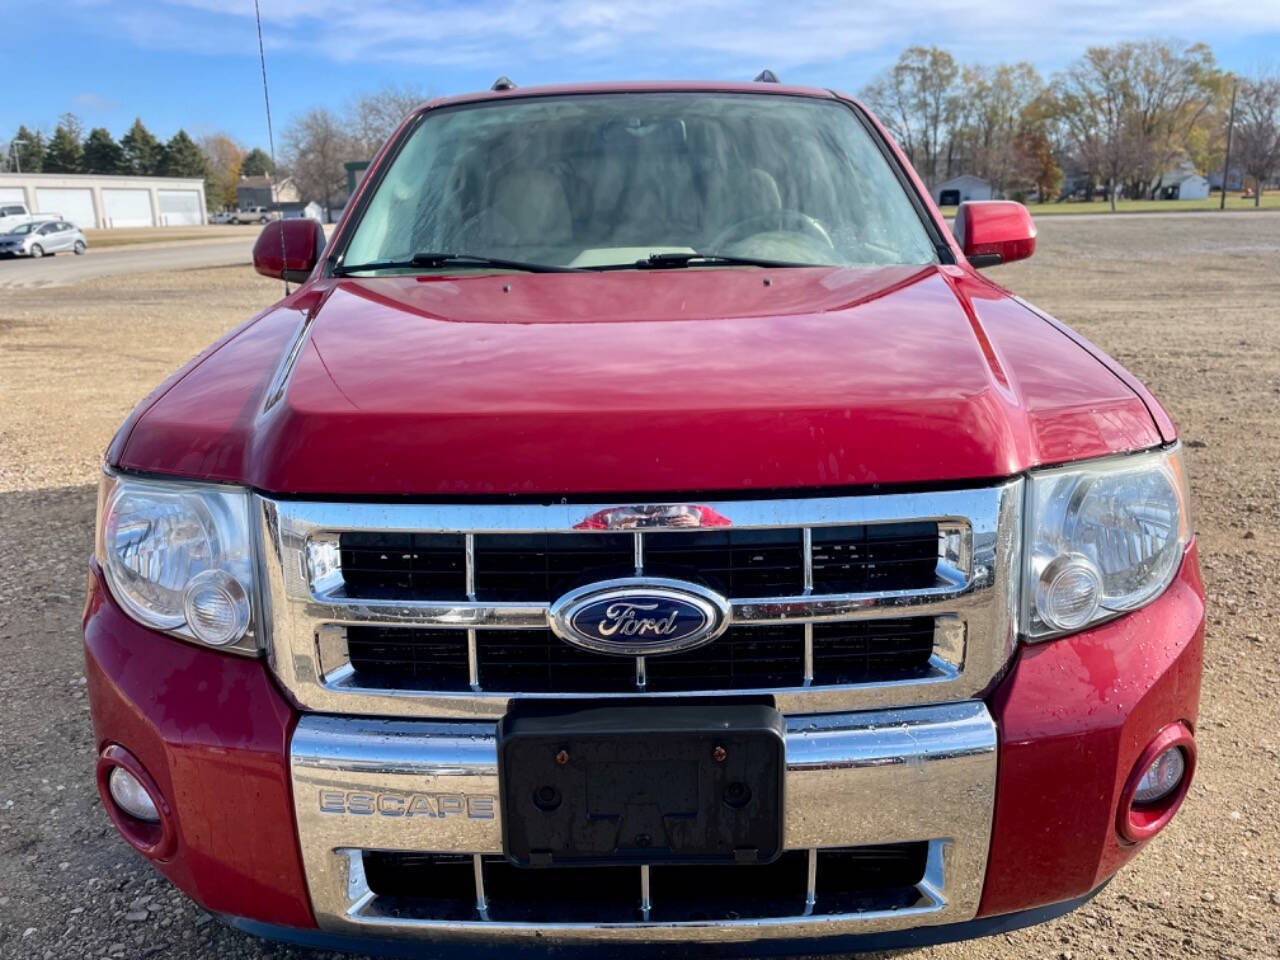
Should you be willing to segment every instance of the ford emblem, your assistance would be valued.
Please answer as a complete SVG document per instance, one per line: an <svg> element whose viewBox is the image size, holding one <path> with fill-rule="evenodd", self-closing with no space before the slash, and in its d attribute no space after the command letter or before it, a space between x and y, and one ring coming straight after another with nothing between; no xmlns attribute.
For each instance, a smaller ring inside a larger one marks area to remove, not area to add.
<svg viewBox="0 0 1280 960"><path fill-rule="evenodd" d="M599 653L630 657L670 654L694 649L710 642L722 633L729 623L730 609L728 601L715 592L696 584L676 580L635 578L599 582L567 593L554 603L550 610L551 629L561 638L572 645Z"/></svg>

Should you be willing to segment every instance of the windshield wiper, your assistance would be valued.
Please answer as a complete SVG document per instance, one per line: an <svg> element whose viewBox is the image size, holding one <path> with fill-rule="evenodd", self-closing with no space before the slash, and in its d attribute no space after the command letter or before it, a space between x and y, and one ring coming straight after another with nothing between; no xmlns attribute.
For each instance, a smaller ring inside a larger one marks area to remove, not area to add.
<svg viewBox="0 0 1280 960"><path fill-rule="evenodd" d="M693 265L702 266L754 266L778 268L819 266L818 264L784 261L701 252L663 252L652 254L647 258L630 265L642 269L680 268ZM622 268L627 265L617 265Z"/></svg>
<svg viewBox="0 0 1280 960"><path fill-rule="evenodd" d="M461 253L437 252L420 252L405 260L384 260L352 265L343 264L334 270L335 275L344 276L359 272L422 267L429 268L453 265L491 267L537 273L564 272L578 272L580 268L529 262Z"/></svg>

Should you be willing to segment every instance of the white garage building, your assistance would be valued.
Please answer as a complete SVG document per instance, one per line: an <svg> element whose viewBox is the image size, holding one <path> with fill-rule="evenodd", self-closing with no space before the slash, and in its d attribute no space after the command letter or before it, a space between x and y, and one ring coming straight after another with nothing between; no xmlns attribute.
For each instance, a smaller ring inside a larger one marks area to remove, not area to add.
<svg viewBox="0 0 1280 960"><path fill-rule="evenodd" d="M1209 198L1209 182L1207 178L1198 174L1180 174L1166 184L1162 189L1160 195L1162 199L1185 200L1201 200Z"/></svg>
<svg viewBox="0 0 1280 960"><path fill-rule="evenodd" d="M142 177L86 174L38 174L0 173L0 203L24 203L32 213L56 214L83 228L105 228L200 225L208 222L203 180L198 178Z"/></svg>
<svg viewBox="0 0 1280 960"><path fill-rule="evenodd" d="M984 179L972 174L964 174L937 184L931 191L935 203L941 206L954 206L962 202L990 200L994 197L991 184Z"/></svg>

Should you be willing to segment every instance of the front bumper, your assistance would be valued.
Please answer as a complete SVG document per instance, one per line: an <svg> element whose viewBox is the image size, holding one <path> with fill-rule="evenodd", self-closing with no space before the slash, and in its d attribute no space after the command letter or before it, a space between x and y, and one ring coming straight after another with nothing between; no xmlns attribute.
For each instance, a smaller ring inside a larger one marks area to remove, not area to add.
<svg viewBox="0 0 1280 960"><path fill-rule="evenodd" d="M308 716L300 719L260 663L218 654L147 631L124 616L93 575L85 621L87 667L99 749L120 743L145 765L174 812L177 844L158 868L202 905L259 932L323 930L339 939L414 936L465 942L626 943L725 941L809 942L924 930L982 933L977 927L955 926L978 918L1019 915L1090 895L1142 846L1121 841L1115 829L1119 794L1144 746L1169 723L1194 724L1198 704L1203 626L1203 592L1193 545L1178 578L1161 598L1143 610L1079 635L1021 650L1004 678L985 700L884 712L788 718L785 845L798 850L915 840L929 842L928 865L911 908L720 923L523 924L477 919L434 920L386 908L362 880L354 852L369 848L448 851L479 855L501 852L501 811L494 804L492 818L464 814L488 809L465 798L497 795L491 725ZM395 814L399 801L374 801L371 815L324 812L325 793L356 793L404 796L406 792L461 797L461 814L409 822Z"/></svg>
<svg viewBox="0 0 1280 960"><path fill-rule="evenodd" d="M812 851L914 841L928 843L927 859L911 906L843 912L823 911L823 896L799 889L778 893L791 895L794 914L703 922L556 922L515 921L494 915L485 919L484 868L476 866L477 919L440 918L372 892L362 866L363 850L422 850L483 856L503 853L496 725L306 716L299 723L292 741L294 800L303 857L318 923L329 931L552 943L702 941L814 938L972 919L981 896L996 779L996 730L984 703L972 701L934 707L788 718L785 740L784 844L791 851ZM640 869L635 868L635 900L643 900ZM663 890L656 884L651 899L660 906ZM554 881L548 882L547 896L556 897Z"/></svg>

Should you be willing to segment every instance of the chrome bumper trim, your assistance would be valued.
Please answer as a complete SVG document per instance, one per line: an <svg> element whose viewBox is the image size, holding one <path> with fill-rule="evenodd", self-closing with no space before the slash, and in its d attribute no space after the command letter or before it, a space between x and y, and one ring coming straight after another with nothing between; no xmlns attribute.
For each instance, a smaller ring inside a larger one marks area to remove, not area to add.
<svg viewBox="0 0 1280 960"><path fill-rule="evenodd" d="M502 820L498 789L496 724L306 716L300 721L291 745L293 788L301 848L316 919L326 931L388 935L571 942L647 940L685 941L829 936L963 921L977 914L992 824L996 771L996 728L984 704L977 701L900 710L787 718L784 837L787 849L804 850L926 840L931 844L927 871L918 888L920 903L907 909L824 915L820 895L809 914L715 923L521 924L483 920L453 921L386 913L365 881L359 853L364 849L501 854ZM637 870L637 905L642 900Z"/></svg>

